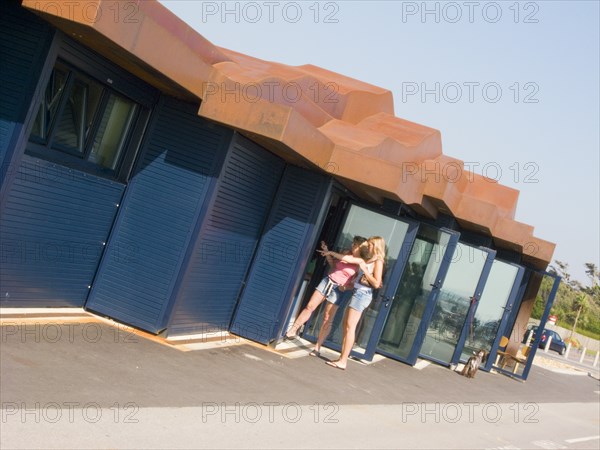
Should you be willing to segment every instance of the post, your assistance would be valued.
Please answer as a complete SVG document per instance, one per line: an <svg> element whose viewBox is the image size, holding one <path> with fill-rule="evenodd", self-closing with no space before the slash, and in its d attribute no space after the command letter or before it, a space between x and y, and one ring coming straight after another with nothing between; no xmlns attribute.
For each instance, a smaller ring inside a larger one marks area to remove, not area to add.
<svg viewBox="0 0 600 450"><path fill-rule="evenodd" d="M531 344L531 339L533 334L533 330L532 329L528 331L526 343L525 345L530 346Z"/></svg>
<svg viewBox="0 0 600 450"><path fill-rule="evenodd" d="M564 358L567 359L568 359L568 358L571 348L572 345L570 341L569 341L567 345L566 351L564 355Z"/></svg>
<svg viewBox="0 0 600 450"><path fill-rule="evenodd" d="M593 366L594 367L596 367L598 364L599 360L600 350L598 351L597 351L594 359Z"/></svg>
<svg viewBox="0 0 600 450"><path fill-rule="evenodd" d="M584 347L581 355L579 361L579 363L582 363L585 357L586 352L587 348L585 347Z"/></svg>
<svg viewBox="0 0 600 450"><path fill-rule="evenodd" d="M552 339L552 336L548 336L548 340L544 348L544 352L547 353L548 353Z"/></svg>

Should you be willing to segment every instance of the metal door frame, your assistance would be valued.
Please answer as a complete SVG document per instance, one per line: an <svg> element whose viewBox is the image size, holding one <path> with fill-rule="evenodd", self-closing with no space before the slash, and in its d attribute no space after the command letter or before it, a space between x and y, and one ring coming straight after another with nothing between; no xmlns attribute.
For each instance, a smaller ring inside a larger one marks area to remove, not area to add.
<svg viewBox="0 0 600 450"><path fill-rule="evenodd" d="M487 280L491 271L492 265L496 255L497 251L484 247L479 247L480 250L486 251L487 255L481 275L474 294L471 298L470 306L454 353L451 359L450 364L454 366L458 364L469 332L469 327L472 323Z"/></svg>
<svg viewBox="0 0 600 450"><path fill-rule="evenodd" d="M487 253L486 260L481 271L475 290L471 299L471 303L461 330L461 333L457 342L456 347L450 362L446 362L430 356L419 353L418 357L446 366L451 366L455 364L454 361L458 351L462 352L463 345L466 339L466 328L472 309L474 308L480 297L488 277L496 252L497 251L481 246L476 247L464 242L459 242L466 246L478 249ZM428 327L433 314L433 312L437 302L437 295L436 297L436 301L429 305L430 310L427 322L427 327ZM425 328L423 336L423 340L424 340L427 328ZM443 286L443 282L439 287L439 291ZM444 282L447 274L444 274ZM458 353L458 357L460 357L460 353Z"/></svg>
<svg viewBox="0 0 600 450"><path fill-rule="evenodd" d="M488 372L490 371L494 363L494 359L491 355L495 355L507 324L512 312L517 299L520 299L524 293L524 290L527 283L523 283L523 281L527 281L524 276L525 275L525 271L524 267L514 263L509 263L505 261L501 261L517 268L518 270L511 292L507 301L504 307L504 312L497 330L496 337L493 343L485 365L479 367L482 370Z"/></svg>
<svg viewBox="0 0 600 450"><path fill-rule="evenodd" d="M524 287L520 297L521 301L532 274L536 273L542 276L542 283L545 276L551 277L554 281L546 302L540 321L538 328L544 329L557 292L559 288L562 277L545 271L537 270L532 270ZM499 367L493 365L493 360L489 366L498 372L517 379L526 380L538 349L541 338L543 333L536 333L536 338L530 343L531 347L521 375L515 374ZM514 322L518 314L519 308L515 308L507 313L511 317L511 322L514 327ZM499 338L491 350L491 355L495 355L498 348ZM500 334L504 334L504 328Z"/></svg>
<svg viewBox="0 0 600 450"><path fill-rule="evenodd" d="M437 302L437 298L446 276L460 236L460 232L446 228L436 228L440 231L447 233L449 236L449 241L443 254L441 263L435 278L436 282L432 285L432 289L426 301L426 306L410 351L408 357L405 358L387 351L379 350L378 353L396 360L407 363L414 366L418 359L420 350L426 335L426 331L431 320L433 313L434 307ZM399 283L402 279L398 278L395 289L397 289ZM383 320L381 333L385 324ZM431 226L427 224L420 224L422 225Z"/></svg>
<svg viewBox="0 0 600 450"><path fill-rule="evenodd" d="M375 354L378 342L383 331L383 327L390 310L389 306L390 302L394 295L397 287L400 282L411 251L405 251L405 248L412 250L416 237L419 226L418 222L411 220L407 222L409 226L401 247L400 254L393 268L389 278L385 283L383 291L373 301L382 303L379 309L364 353L361 357L359 353L352 350L351 356L359 357L364 360L371 361Z"/></svg>
<svg viewBox="0 0 600 450"><path fill-rule="evenodd" d="M384 280L384 287L383 292L379 292L372 302L385 301L389 298L389 294L390 286L398 284L409 256L410 252L403 250L407 247L412 249L420 223L413 219L397 216L364 203L350 199L347 204L344 213L343 218L339 224L338 232L342 229L353 206L356 206L381 215L407 224L408 228L397 259L391 272L389 279ZM381 334L384 322L381 318L383 308L379 310L366 347L364 353L360 353L353 349L350 354L350 357L368 361L372 360L375 353L380 333ZM322 344L327 347L337 351L341 351L341 345L328 339ZM305 325L305 329L308 329L319 316L318 312L324 303L324 301ZM316 342L318 336L303 332L302 337L312 342ZM341 298L342 303L337 313L339 314L343 308L347 307L347 303ZM377 334L377 338L373 337Z"/></svg>

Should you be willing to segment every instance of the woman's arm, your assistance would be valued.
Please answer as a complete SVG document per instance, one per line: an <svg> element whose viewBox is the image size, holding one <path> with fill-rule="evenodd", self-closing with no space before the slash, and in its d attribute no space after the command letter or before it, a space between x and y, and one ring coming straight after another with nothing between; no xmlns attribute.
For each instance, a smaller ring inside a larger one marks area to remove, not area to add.
<svg viewBox="0 0 600 450"><path fill-rule="evenodd" d="M379 259L374 262L373 274L369 274L367 271L366 263L362 262L360 266L364 273L364 276L369 283L373 289L378 289L382 286L383 264L383 260Z"/></svg>
<svg viewBox="0 0 600 450"><path fill-rule="evenodd" d="M333 257L331 255L323 253L325 255L326 259L327 262L330 267L331 268L335 267L335 261Z"/></svg>
<svg viewBox="0 0 600 450"><path fill-rule="evenodd" d="M361 258L355 257L350 254L343 254L331 251L325 251L321 253L326 256L332 256L332 257L347 263L352 264L357 264L357 265L365 261Z"/></svg>
<svg viewBox="0 0 600 450"><path fill-rule="evenodd" d="M321 250L316 250L322 255L326 257L326 260L331 269L335 266L335 261L331 255L327 245L324 240L320 244Z"/></svg>

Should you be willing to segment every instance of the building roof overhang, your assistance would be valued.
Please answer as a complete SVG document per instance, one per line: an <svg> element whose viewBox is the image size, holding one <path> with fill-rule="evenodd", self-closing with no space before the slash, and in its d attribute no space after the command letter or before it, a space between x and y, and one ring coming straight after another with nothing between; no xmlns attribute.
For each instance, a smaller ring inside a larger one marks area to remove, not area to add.
<svg viewBox="0 0 600 450"><path fill-rule="evenodd" d="M371 201L380 202L385 198L405 203L422 216L435 219L439 213L453 216L463 228L491 236L498 247L520 253L525 264L544 270L552 259L555 244L533 236L533 227L514 220L519 191L466 170L463 161L443 155L440 131L394 116L392 92L312 65L292 66L266 61L215 46L158 2L148 0L126 4L136 7L127 21L124 15L115 21L114 0L55 1L23 0L22 5L39 15L65 33L169 95L200 103L198 115L235 129L291 162L329 172L355 193Z"/></svg>

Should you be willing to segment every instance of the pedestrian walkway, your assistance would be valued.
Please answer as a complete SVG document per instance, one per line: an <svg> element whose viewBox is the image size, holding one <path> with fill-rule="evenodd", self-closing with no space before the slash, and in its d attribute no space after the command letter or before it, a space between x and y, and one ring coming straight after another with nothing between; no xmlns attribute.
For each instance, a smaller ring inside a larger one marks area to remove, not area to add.
<svg viewBox="0 0 600 450"><path fill-rule="evenodd" d="M527 382L520 382L499 374L480 372L471 380L436 364L422 364L421 370L386 358L367 364L352 360L345 372L325 365L325 358L338 355L324 351L322 358L308 356L310 345L303 340L274 349L229 335L207 336L170 341L86 313L55 316L16 317L4 314L1 319L0 388L2 396L2 448L22 447L126 447L130 448L151 447L219 447L276 448L335 447L335 430L356 434L360 430L378 431L363 421L378 420L382 431L398 425L407 435L403 443L416 443L408 434L421 430L421 422L402 425L402 414L413 414L413 408L447 408L457 406L464 415L473 404L480 408L496 408L505 415L526 404L579 405L579 410L587 410L589 402L597 401L598 381L591 378L556 373L535 365ZM361 437L337 447L393 447L394 440L378 435L369 439ZM281 427L274 433L268 418L269 413L278 416ZM258 413L259 427L248 428ZM263 433L272 433L273 441L265 441ZM482 424L484 430L493 430L492 424ZM297 416L299 425L289 428ZM60 437L47 443L49 435ZM214 441L219 436L231 440ZM339 421L327 423L326 418Z"/></svg>

